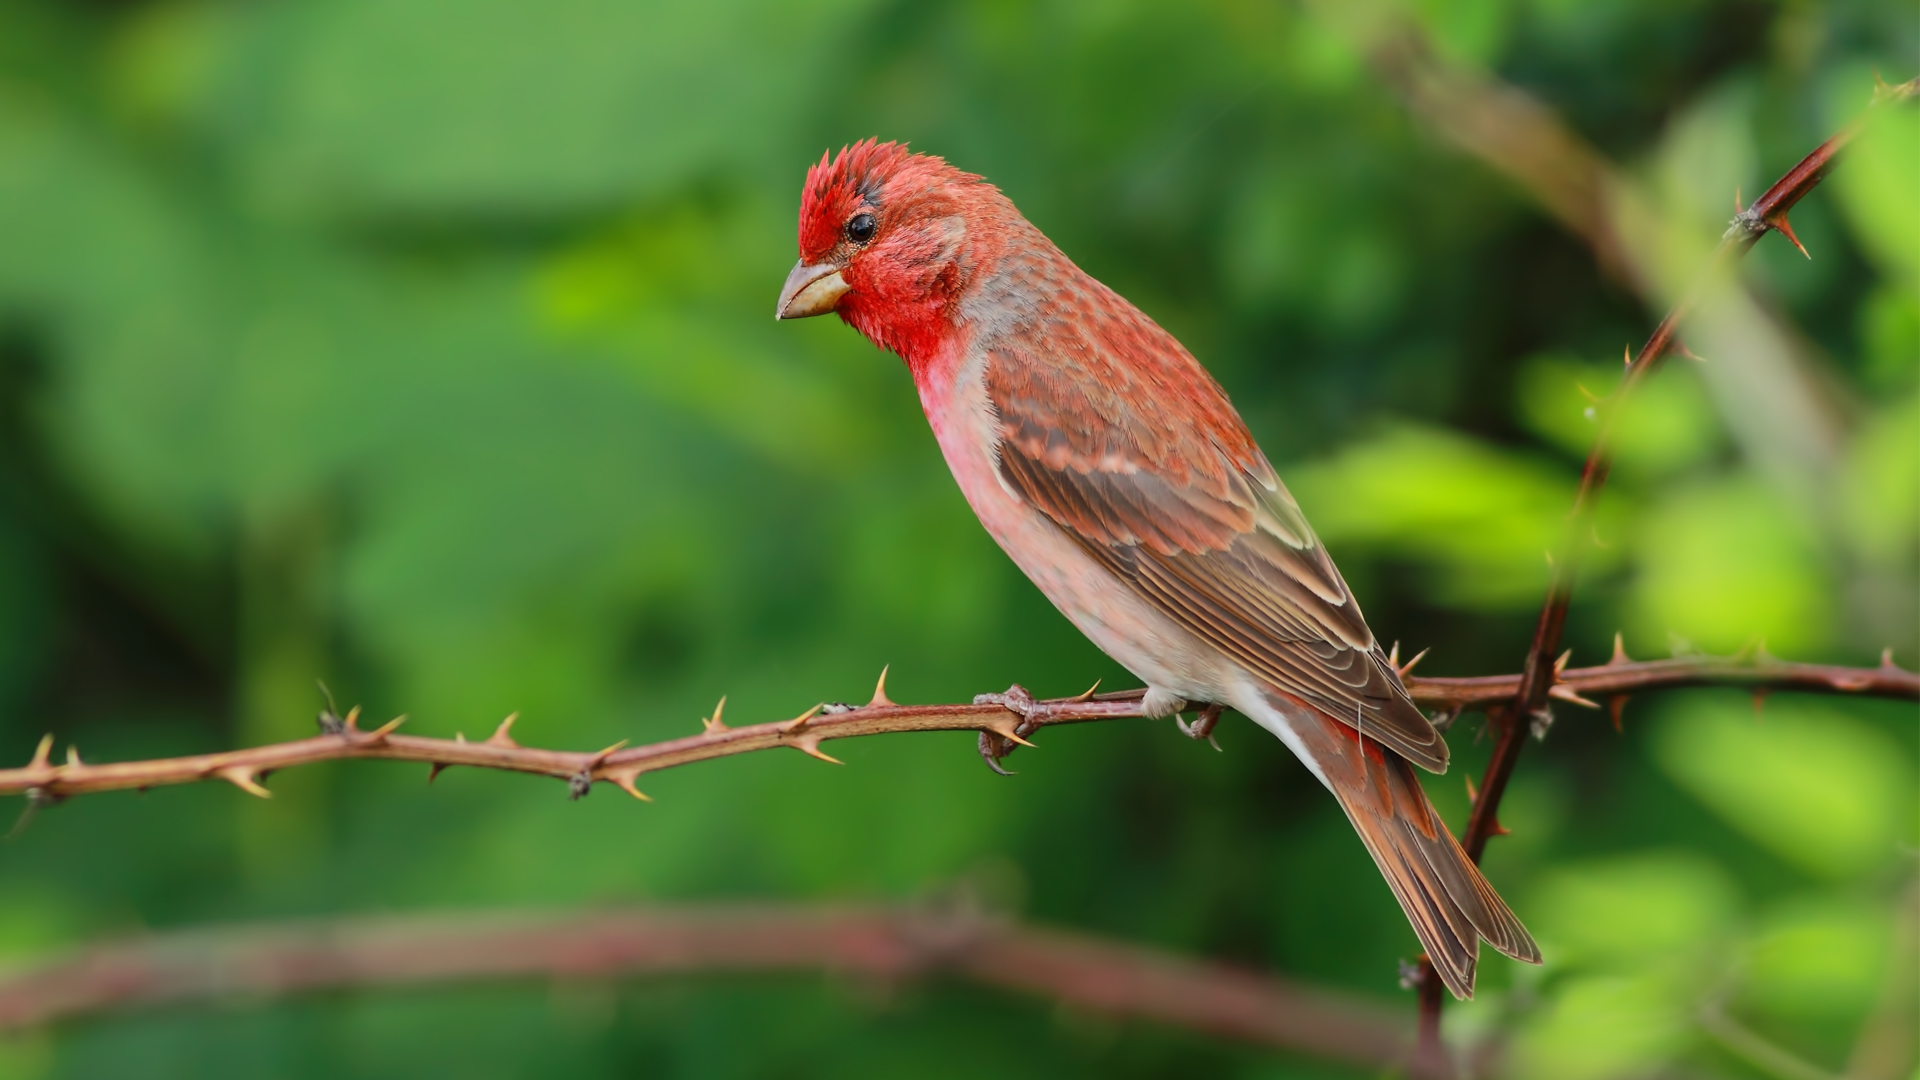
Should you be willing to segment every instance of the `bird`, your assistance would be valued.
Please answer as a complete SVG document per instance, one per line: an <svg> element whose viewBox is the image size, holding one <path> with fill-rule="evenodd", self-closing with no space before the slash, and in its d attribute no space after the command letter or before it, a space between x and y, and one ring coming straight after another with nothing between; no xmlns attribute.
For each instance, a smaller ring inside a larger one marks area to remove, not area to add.
<svg viewBox="0 0 1920 1080"><path fill-rule="evenodd" d="M798 219L799 258L778 294L777 320L835 314L871 342L904 360L937 443L962 493L990 535L1051 602L1102 651L1146 684L1142 712L1160 718L1198 706L1230 707L1279 738L1334 795L1391 889L1442 982L1456 998L1471 998L1481 941L1517 961L1541 962L1532 937L1461 847L1426 797L1414 769L1445 772L1449 748L1414 702L1323 545L1222 389L1195 357L1149 316L1076 265L986 179L902 144L868 139L822 155L805 176Z"/></svg>

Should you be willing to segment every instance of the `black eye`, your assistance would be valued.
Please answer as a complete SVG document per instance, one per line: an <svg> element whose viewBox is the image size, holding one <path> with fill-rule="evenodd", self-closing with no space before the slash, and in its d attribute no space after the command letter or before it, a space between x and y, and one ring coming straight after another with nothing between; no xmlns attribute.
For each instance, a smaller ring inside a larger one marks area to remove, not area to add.
<svg viewBox="0 0 1920 1080"><path fill-rule="evenodd" d="M845 232L849 240L857 244L864 244L870 240L876 231L876 224L872 216L867 213L860 213L853 217L846 225Z"/></svg>

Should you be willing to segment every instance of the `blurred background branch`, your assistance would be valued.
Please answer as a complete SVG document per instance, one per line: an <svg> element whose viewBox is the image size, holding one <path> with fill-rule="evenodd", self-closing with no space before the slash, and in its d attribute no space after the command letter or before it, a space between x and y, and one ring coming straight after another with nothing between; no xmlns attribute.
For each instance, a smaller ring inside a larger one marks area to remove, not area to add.
<svg viewBox="0 0 1920 1080"><path fill-rule="evenodd" d="M1142 1020L1372 1068L1400 1065L1408 1043L1408 1025L1395 1012L1363 999L1275 977L1197 961L1159 949L1011 922L968 909L708 904L692 907L574 910L550 913L435 913L218 927L102 943L0 975L0 1032L63 1023L119 1011L240 1001L262 1002L291 995L508 980L544 980L576 984L665 976L819 972L893 994L904 983L944 977L1048 999L1057 1006L1121 1019Z"/></svg>

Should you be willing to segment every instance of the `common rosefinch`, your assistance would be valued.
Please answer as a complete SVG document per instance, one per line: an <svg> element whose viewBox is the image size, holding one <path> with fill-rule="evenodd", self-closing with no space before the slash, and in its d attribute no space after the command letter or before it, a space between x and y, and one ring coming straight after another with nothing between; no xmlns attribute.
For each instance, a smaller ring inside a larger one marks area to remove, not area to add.
<svg viewBox="0 0 1920 1080"><path fill-rule="evenodd" d="M1480 939L1513 958L1538 963L1536 943L1465 854L1425 797L1411 765L1444 772L1448 746L1411 700L1341 576L1220 387L1185 348L1141 311L1074 265L992 185L937 158L868 139L809 169L799 217L799 259L778 297L779 319L835 313L869 339L906 360L937 441L963 493L990 534L1057 607L1098 646L1146 684L1145 712L1162 717L1199 703L1230 705L1279 737L1337 798L1389 884L1445 984L1458 997L1471 996Z"/></svg>

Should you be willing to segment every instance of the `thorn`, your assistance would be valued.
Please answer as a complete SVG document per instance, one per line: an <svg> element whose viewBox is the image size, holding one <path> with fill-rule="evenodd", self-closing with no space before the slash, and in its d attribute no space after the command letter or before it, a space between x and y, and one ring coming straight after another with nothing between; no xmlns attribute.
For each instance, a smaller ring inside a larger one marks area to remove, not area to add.
<svg viewBox="0 0 1920 1080"><path fill-rule="evenodd" d="M430 771L428 780L429 785L433 784L439 774L449 767L446 763L440 762L434 762L430 764ZM464 742L464 738L459 740Z"/></svg>
<svg viewBox="0 0 1920 1080"><path fill-rule="evenodd" d="M1810 253L1793 232L1786 214L1781 213L1765 222L1784 235L1805 258L1811 259Z"/></svg>
<svg viewBox="0 0 1920 1080"><path fill-rule="evenodd" d="M1602 402L1604 399L1586 388L1583 384L1576 383L1576 388L1581 395L1592 405L1596 405ZM1588 410L1588 418L1592 419L1592 410Z"/></svg>
<svg viewBox="0 0 1920 1080"><path fill-rule="evenodd" d="M1479 797L1478 789L1473 778L1470 774L1463 774L1463 778L1465 782L1466 789L1471 803L1477 802Z"/></svg>
<svg viewBox="0 0 1920 1080"><path fill-rule="evenodd" d="M37 746L35 753L28 766L29 770L47 767L51 750L54 744L54 736L50 732L44 736Z"/></svg>
<svg viewBox="0 0 1920 1080"><path fill-rule="evenodd" d="M1609 716L1613 727L1617 734L1624 733L1621 720L1624 708L1629 696L1622 694L1616 694L1608 698L1608 706Z"/></svg>
<svg viewBox="0 0 1920 1080"><path fill-rule="evenodd" d="M512 739L509 733L512 726L518 718L518 712L508 714L499 725L493 735L486 740L484 744L509 748L516 748L520 745Z"/></svg>
<svg viewBox="0 0 1920 1080"><path fill-rule="evenodd" d="M1694 352L1684 341L1674 343L1673 350L1686 358L1698 363L1707 363L1708 359Z"/></svg>
<svg viewBox="0 0 1920 1080"><path fill-rule="evenodd" d="M729 730L722 718L724 708L727 698L723 695L718 701L711 717L702 718L703 734L713 734Z"/></svg>
<svg viewBox="0 0 1920 1080"><path fill-rule="evenodd" d="M362 742L366 745L379 745L384 743L389 735L399 728L407 718L404 713L369 734Z"/></svg>
<svg viewBox="0 0 1920 1080"><path fill-rule="evenodd" d="M1887 101L1912 96L1914 83L1910 82L1896 85L1889 84L1884 81L1877 70L1873 73L1875 86L1871 101L1874 106Z"/></svg>
<svg viewBox="0 0 1920 1080"><path fill-rule="evenodd" d="M988 728L994 733L1018 745L1033 748L1037 745L1020 736L1018 732L1019 721L1010 715L1004 715Z"/></svg>
<svg viewBox="0 0 1920 1080"><path fill-rule="evenodd" d="M1885 670L1894 671L1900 671L1905 669L1900 669L1893 659L1893 648L1890 646L1884 648L1880 658L1880 667Z"/></svg>
<svg viewBox="0 0 1920 1080"><path fill-rule="evenodd" d="M1430 651L1430 646L1412 657L1405 665L1396 667L1397 674L1404 679L1414 668Z"/></svg>
<svg viewBox="0 0 1920 1080"><path fill-rule="evenodd" d="M821 704L817 704L783 725L781 729L783 733L795 734L805 730L808 724L815 716L819 714L822 708Z"/></svg>
<svg viewBox="0 0 1920 1080"><path fill-rule="evenodd" d="M1505 836L1511 834L1511 830L1500 823L1496 817L1490 830L1490 836Z"/></svg>
<svg viewBox="0 0 1920 1080"><path fill-rule="evenodd" d="M829 763L840 765L845 763L825 753L819 749L820 736L815 734L796 740L790 744L796 749L810 756Z"/></svg>
<svg viewBox="0 0 1920 1080"><path fill-rule="evenodd" d="M1623 634L1617 631L1615 636L1612 656L1606 666L1610 667L1619 664L1632 663L1631 659L1624 649Z"/></svg>
<svg viewBox="0 0 1920 1080"><path fill-rule="evenodd" d="M1599 709L1599 704L1579 694L1569 683L1557 683L1548 690L1549 696L1588 708Z"/></svg>
<svg viewBox="0 0 1920 1080"><path fill-rule="evenodd" d="M66 765L70 767L79 767L84 764L81 759L77 750L77 746L70 744L68 748Z"/></svg>
<svg viewBox="0 0 1920 1080"><path fill-rule="evenodd" d="M1084 702L1090 700L1097 691L1103 680L1097 678L1095 683L1082 693L1068 700L1074 702Z"/></svg>
<svg viewBox="0 0 1920 1080"><path fill-rule="evenodd" d="M1741 189L1737 184L1734 199L1734 205L1737 216L1744 213L1745 209L1742 204L1742 196Z"/></svg>
<svg viewBox="0 0 1920 1080"><path fill-rule="evenodd" d="M598 752L591 758L584 769L590 772L598 768L615 752L627 745L628 740L622 739Z"/></svg>
<svg viewBox="0 0 1920 1080"><path fill-rule="evenodd" d="M354 729L361 712L360 706L356 705L349 710L343 721L343 725L345 729L350 730Z"/></svg>
<svg viewBox="0 0 1920 1080"><path fill-rule="evenodd" d="M216 775L232 783L243 791L261 798L271 798L271 792L257 782L255 770L244 765L232 765L216 771Z"/></svg>
<svg viewBox="0 0 1920 1080"><path fill-rule="evenodd" d="M638 768L609 773L606 778L637 799L644 802L652 802L651 797L640 791L635 784L635 780L639 772Z"/></svg>
<svg viewBox="0 0 1920 1080"><path fill-rule="evenodd" d="M1764 666L1779 663L1779 659L1768 650L1764 639L1760 639L1755 649L1754 656L1755 666Z"/></svg>
<svg viewBox="0 0 1920 1080"><path fill-rule="evenodd" d="M1623 365L1628 368L1631 368L1633 360L1631 345L1623 346Z"/></svg>
<svg viewBox="0 0 1920 1080"><path fill-rule="evenodd" d="M892 707L896 704L886 694L886 681L891 665L885 665L878 678L873 696L867 707Z"/></svg>
<svg viewBox="0 0 1920 1080"><path fill-rule="evenodd" d="M1396 639L1392 644L1389 654L1389 663L1398 670L1399 664L1399 658L1400 642Z"/></svg>
<svg viewBox="0 0 1920 1080"><path fill-rule="evenodd" d="M1762 717L1764 703L1770 692L1767 688L1759 688L1752 691L1751 695L1756 718Z"/></svg>
<svg viewBox="0 0 1920 1080"><path fill-rule="evenodd" d="M456 743L464 744L467 742L463 732L456 732L455 739Z"/></svg>
<svg viewBox="0 0 1920 1080"><path fill-rule="evenodd" d="M1553 670L1555 676L1557 677L1563 672L1571 657L1572 650L1570 648L1565 651L1555 660Z"/></svg>

